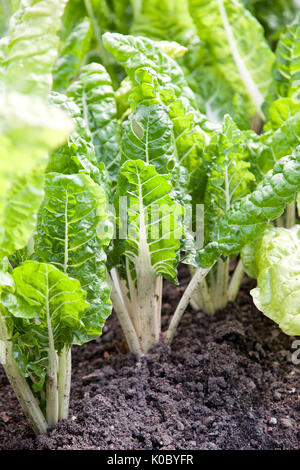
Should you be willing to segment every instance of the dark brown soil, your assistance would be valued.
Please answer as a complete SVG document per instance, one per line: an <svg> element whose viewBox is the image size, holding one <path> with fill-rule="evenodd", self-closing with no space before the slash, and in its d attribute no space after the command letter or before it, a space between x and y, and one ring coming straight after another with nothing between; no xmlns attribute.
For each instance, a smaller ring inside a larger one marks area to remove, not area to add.
<svg viewBox="0 0 300 470"><path fill-rule="evenodd" d="M201 313L186 312L171 350L161 343L149 355L137 363L132 356L122 354L122 333L113 314L108 321L101 339L73 350L73 377L70 419L61 423L47 436L34 437L27 424L2 370L0 374L0 449L234 449L298 449L300 440L300 367L292 364L290 359L292 338L286 336L270 321L254 308L248 291L254 284L246 279L237 301L211 318ZM187 279L186 271L182 271L184 277L180 287L175 288L166 282L164 291L163 318L164 327L182 292Z"/></svg>

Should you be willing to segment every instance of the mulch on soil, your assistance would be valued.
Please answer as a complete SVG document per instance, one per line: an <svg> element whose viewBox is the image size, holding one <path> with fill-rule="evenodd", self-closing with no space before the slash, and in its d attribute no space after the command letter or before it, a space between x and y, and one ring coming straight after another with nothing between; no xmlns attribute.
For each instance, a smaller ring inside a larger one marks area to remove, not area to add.
<svg viewBox="0 0 300 470"><path fill-rule="evenodd" d="M137 363L132 356L123 354L122 334L114 314L108 320L101 338L80 348L73 347L73 374L70 419L62 422L46 436L35 437L29 428L4 374L0 370L0 449L165 449L298 449L300 440L300 367L291 363L291 344L294 339L285 335L253 306L248 290L255 285L246 279L236 302L210 318L199 312L187 311L179 328L171 350L162 343L153 348L150 354ZM177 288L166 282L164 286L163 321L164 329L188 280L187 271L183 270L181 284Z"/></svg>

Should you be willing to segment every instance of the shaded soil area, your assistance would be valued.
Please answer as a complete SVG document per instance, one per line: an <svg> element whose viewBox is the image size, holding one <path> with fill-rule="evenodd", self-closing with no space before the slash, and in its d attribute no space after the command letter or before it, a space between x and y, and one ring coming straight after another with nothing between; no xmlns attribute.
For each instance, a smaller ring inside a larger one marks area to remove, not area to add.
<svg viewBox="0 0 300 470"><path fill-rule="evenodd" d="M108 320L101 338L80 348L73 348L73 375L70 420L62 422L46 436L35 437L29 428L2 370L0 376L0 449L242 449L298 449L300 441L300 367L291 363L292 343L294 339L286 336L254 307L248 292L254 284L246 278L237 301L211 318L200 312L187 311L179 328L171 350L162 343L155 347L148 356L137 362L132 356L123 354L123 343L121 331L114 315ZM188 280L187 271L183 270L180 288L164 283L163 323L164 329Z"/></svg>

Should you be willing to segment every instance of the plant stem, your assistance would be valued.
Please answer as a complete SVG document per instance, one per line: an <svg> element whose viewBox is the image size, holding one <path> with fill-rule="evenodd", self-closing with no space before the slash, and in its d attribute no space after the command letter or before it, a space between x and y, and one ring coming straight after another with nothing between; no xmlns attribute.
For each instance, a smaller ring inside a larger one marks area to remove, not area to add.
<svg viewBox="0 0 300 470"><path fill-rule="evenodd" d="M68 418L69 409L69 405L71 385L71 348L67 348L66 345L59 356L58 361L58 395L59 403L58 418L59 420Z"/></svg>
<svg viewBox="0 0 300 470"><path fill-rule="evenodd" d="M227 258L225 262L220 258L217 265L217 277L216 288L213 292L214 306L215 310L221 309L225 307L227 303L228 299L228 289L229 267L229 258Z"/></svg>
<svg viewBox="0 0 300 470"><path fill-rule="evenodd" d="M190 301L191 306L195 310L200 310L209 315L214 315L215 311L213 303L211 296L211 291L207 284L206 279L203 279L199 286L199 289L196 290L193 296ZM190 267L190 271L192 275L196 272L195 268Z"/></svg>
<svg viewBox="0 0 300 470"><path fill-rule="evenodd" d="M46 310L47 324L49 344L48 353L48 364L46 382L46 416L49 427L55 425L58 421L58 402L58 393L57 372L58 366L53 334L50 314L49 303L49 293L47 289L46 300ZM47 275L47 285L49 285L48 282L48 272Z"/></svg>
<svg viewBox="0 0 300 470"><path fill-rule="evenodd" d="M11 350L11 345L7 343L6 362L3 366L8 379L29 422L32 428L36 434L46 434L48 425L40 408L37 400L34 396L25 378L21 373L13 357Z"/></svg>
<svg viewBox="0 0 300 470"><path fill-rule="evenodd" d="M129 314L124 301L122 298L122 293L117 290L119 290L109 276L108 281L111 286L111 298L113 303L114 309L116 313L128 345L130 351L139 359L143 355L136 331L135 330Z"/></svg>
<svg viewBox="0 0 300 470"><path fill-rule="evenodd" d="M241 283L243 279L245 272L242 262L240 258L236 267L233 275L230 282L228 290L228 301L233 302L236 298L240 288Z"/></svg>
<svg viewBox="0 0 300 470"><path fill-rule="evenodd" d="M176 330L179 323L189 303L192 296L196 289L198 289L202 281L211 269L213 265L211 267L203 269L202 268L198 269L192 278L185 291L180 301L172 318L167 332L166 339L166 344L171 344Z"/></svg>
<svg viewBox="0 0 300 470"><path fill-rule="evenodd" d="M279 216L275 221L276 228L277 227L284 227L283 216Z"/></svg>
<svg viewBox="0 0 300 470"><path fill-rule="evenodd" d="M163 279L163 277L162 276L158 276L156 280L156 290L157 310L157 323L159 326L159 333L161 330L161 317L162 299Z"/></svg>
<svg viewBox="0 0 300 470"><path fill-rule="evenodd" d="M210 289L209 289L205 278L200 284L197 292L201 299L202 303L203 312L209 315L214 315L215 311L214 305L211 296Z"/></svg>
<svg viewBox="0 0 300 470"><path fill-rule="evenodd" d="M47 431L47 423L37 400L33 394L25 378L22 374L18 366L13 357L12 350L12 346L10 341L8 341L8 335L4 320L0 314L0 338L5 346L5 360L3 364L4 370L10 383L27 418L32 428L36 434L45 434Z"/></svg>
<svg viewBox="0 0 300 470"><path fill-rule="evenodd" d="M286 225L285 223L286 228L290 228L294 226L295 224L295 209L296 211L295 205L295 201L290 202L292 203L287 204L286 209Z"/></svg>

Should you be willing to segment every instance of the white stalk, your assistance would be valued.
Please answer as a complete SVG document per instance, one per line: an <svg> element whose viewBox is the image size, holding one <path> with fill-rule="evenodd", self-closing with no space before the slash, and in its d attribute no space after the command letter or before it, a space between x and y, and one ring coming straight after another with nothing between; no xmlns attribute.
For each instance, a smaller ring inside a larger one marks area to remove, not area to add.
<svg viewBox="0 0 300 470"><path fill-rule="evenodd" d="M193 294L199 287L202 281L206 276L211 269L213 265L208 268L202 269L203 268L198 269L192 278L185 291L180 301L172 318L167 332L166 339L166 344L171 344L176 330L179 323L188 305Z"/></svg>
<svg viewBox="0 0 300 470"><path fill-rule="evenodd" d="M228 301L233 302L236 298L240 289L240 286L244 276L245 272L242 262L241 258L236 267L230 282L228 292Z"/></svg>
<svg viewBox="0 0 300 470"><path fill-rule="evenodd" d="M286 225L285 223L286 228L290 228L294 226L295 224L295 213L296 209L295 205L295 201L290 202L292 203L287 204L286 209Z"/></svg>
<svg viewBox="0 0 300 470"><path fill-rule="evenodd" d="M228 301L228 290L229 268L229 258L227 258L225 262L220 258L217 265L217 277L216 288L213 294L214 304L215 310L221 309L225 307Z"/></svg>
<svg viewBox="0 0 300 470"><path fill-rule="evenodd" d="M139 359L143 355L142 350L138 338L137 334L135 330L129 314L123 299L122 294L115 284L113 280L108 276L108 281L111 286L111 297L114 308L119 321L130 351Z"/></svg>
<svg viewBox="0 0 300 470"><path fill-rule="evenodd" d="M55 425L58 421L58 384L57 379L58 365L57 354L55 348L49 305L48 278L48 272L47 275L47 281L46 304L46 314L47 318L48 338L49 342L48 355L48 365L46 381L46 414L48 425L51 426Z"/></svg>
<svg viewBox="0 0 300 470"><path fill-rule="evenodd" d="M71 348L68 348L65 346L62 351L58 358L58 393L59 403L58 418L59 420L68 418L69 408L70 395L71 385Z"/></svg>
<svg viewBox="0 0 300 470"><path fill-rule="evenodd" d="M138 314L140 321L142 333L142 348L144 353L148 352L152 345L159 341L160 325L158 325L156 291L156 277L151 264L149 249L146 236L146 230L144 218L144 210L140 206L140 235L138 253L138 257L136 261L137 283L137 298L138 302L137 306Z"/></svg>
<svg viewBox="0 0 300 470"><path fill-rule="evenodd" d="M215 312L213 301L211 295L211 290L207 284L206 279L203 280L198 288L194 293L190 301L190 304L194 310L199 310L209 315L213 315ZM196 272L195 268L190 267L190 271L192 275Z"/></svg>
<svg viewBox="0 0 300 470"><path fill-rule="evenodd" d="M141 323L140 318L136 311L136 306L138 305L137 292L135 285L132 278L128 259L127 256L125 261L126 265L126 269L128 285L129 286L130 300L128 297L127 292L124 296L126 301L127 308L132 321L140 343L141 345L142 338L142 334ZM123 292L125 287L126 291L127 291L126 281L123 281L121 285L124 285Z"/></svg>
<svg viewBox="0 0 300 470"><path fill-rule="evenodd" d="M29 422L32 428L36 434L46 434L48 425L40 408L37 400L33 394L25 378L20 371L18 366L13 357L11 343L7 340L8 336L4 322L0 314L0 337L5 345L5 360L3 366L8 379Z"/></svg>
<svg viewBox="0 0 300 470"><path fill-rule="evenodd" d="M204 280L201 282L198 290L197 293L201 299L202 307L203 312L209 315L214 315L215 311L214 305L211 296L211 288L210 290L207 284L206 279L202 279Z"/></svg>
<svg viewBox="0 0 300 470"><path fill-rule="evenodd" d="M156 290L157 310L157 323L159 326L159 332L161 329L161 317L162 299L163 279L162 275L156 278Z"/></svg>

